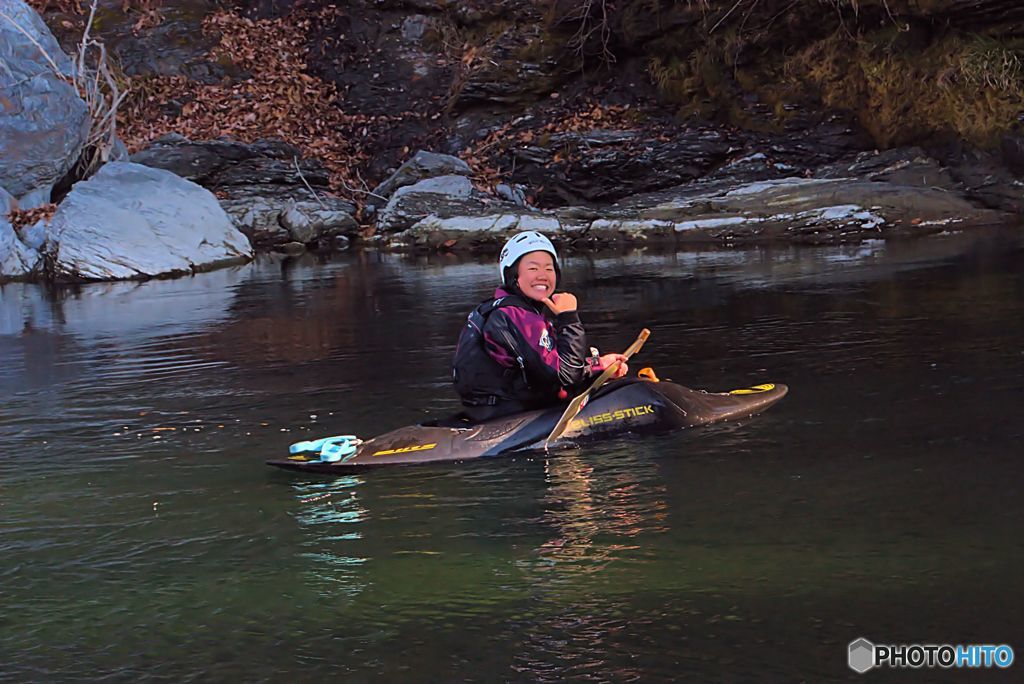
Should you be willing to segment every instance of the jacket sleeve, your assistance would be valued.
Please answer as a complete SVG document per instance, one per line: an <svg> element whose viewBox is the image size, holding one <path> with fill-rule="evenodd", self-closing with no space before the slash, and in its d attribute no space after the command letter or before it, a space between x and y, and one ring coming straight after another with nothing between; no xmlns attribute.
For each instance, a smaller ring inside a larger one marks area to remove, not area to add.
<svg viewBox="0 0 1024 684"><path fill-rule="evenodd" d="M570 389L583 389L582 385L591 377L591 370L586 360L589 350L586 334L577 311L569 311L557 315L554 323L556 331L558 356L560 361L559 378L561 386Z"/></svg>
<svg viewBox="0 0 1024 684"><path fill-rule="evenodd" d="M557 316L554 323L555 339L544 344L544 336L550 338L547 324L541 316L513 307L509 307L493 312L484 327L485 349L496 362L504 367L521 370L531 388L536 391L555 393L562 388L572 390L583 384L590 374L586 361L588 349L584 330L576 312L567 312Z"/></svg>

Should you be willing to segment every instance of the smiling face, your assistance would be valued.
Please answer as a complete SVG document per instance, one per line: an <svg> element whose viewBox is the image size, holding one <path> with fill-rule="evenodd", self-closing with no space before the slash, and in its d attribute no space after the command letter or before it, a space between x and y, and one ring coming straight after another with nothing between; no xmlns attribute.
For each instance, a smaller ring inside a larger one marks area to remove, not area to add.
<svg viewBox="0 0 1024 684"><path fill-rule="evenodd" d="M518 261L517 284L521 292L527 297L540 302L554 293L557 278L552 257L547 251L535 251L526 254Z"/></svg>

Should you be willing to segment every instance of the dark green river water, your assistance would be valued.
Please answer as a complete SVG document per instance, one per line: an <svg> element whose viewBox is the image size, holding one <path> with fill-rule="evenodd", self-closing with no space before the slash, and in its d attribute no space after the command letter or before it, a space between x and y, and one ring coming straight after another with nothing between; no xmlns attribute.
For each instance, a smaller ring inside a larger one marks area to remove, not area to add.
<svg viewBox="0 0 1024 684"><path fill-rule="evenodd" d="M386 469L336 479L299 477L263 466L298 439L349 432L365 437L456 408L447 365L464 315L494 286L493 261L355 253L286 263L278 259L184 279L51 290L19 283L0 287L0 681L737 681L1021 681L1021 662L1004 671L879 671L857 676L846 665L846 644L861 635L877 643L1008 643L1023 655L1024 252L1017 238L988 234L842 247L632 253L569 258L564 271L593 343L608 351L626 346L645 325L653 335L635 363L688 386L720 391L772 380L790 385L790 396L760 417L643 440L627 437L554 455L439 466Z"/></svg>

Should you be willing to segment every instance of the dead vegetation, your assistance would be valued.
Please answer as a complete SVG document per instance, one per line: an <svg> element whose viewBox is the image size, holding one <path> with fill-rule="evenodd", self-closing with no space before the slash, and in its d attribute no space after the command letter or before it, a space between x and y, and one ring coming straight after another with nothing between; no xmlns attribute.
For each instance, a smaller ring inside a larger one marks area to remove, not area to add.
<svg viewBox="0 0 1024 684"><path fill-rule="evenodd" d="M629 106L607 106L591 101L582 101L577 104L547 112L547 122L538 126L525 123L509 122L464 150L459 156L475 170L474 183L482 190L493 191L496 185L507 180L511 170L507 161L516 147L538 147L548 149L552 148L552 136L566 133L584 133L596 130L633 130L637 125L635 114ZM553 149L550 161L545 165L550 168L570 160L573 152L572 148Z"/></svg>
<svg viewBox="0 0 1024 684"><path fill-rule="evenodd" d="M27 4L34 9L41 15L46 13L55 12L67 15L79 15L83 14L83 5L81 0L26 0Z"/></svg>
<svg viewBox="0 0 1024 684"><path fill-rule="evenodd" d="M312 23L328 19L320 14L257 21L222 12L206 18L204 32L219 39L209 58L249 77L214 85L193 84L180 77L152 77L133 81L137 93L124 109L122 123L123 136L131 150L142 148L152 140L172 130L197 140L226 137L247 142L277 137L298 146L306 155L320 159L329 171L332 191L361 205L371 188L359 169L365 167L373 140L417 114L399 112L392 116L370 116L347 113L335 86L309 74L305 37ZM509 123L464 150L460 155L476 172L474 180L479 187L489 189L506 180L510 170L505 163L510 149L517 145L542 144L555 133L592 130L596 128L621 129L635 126L634 113L627 107L605 107L588 100L557 107L542 126ZM464 43L458 60L468 67L480 59L481 49Z"/></svg>
<svg viewBox="0 0 1024 684"><path fill-rule="evenodd" d="M90 127L82 158L79 162L83 177L88 176L111 158L118 142L117 124L119 107L127 94L121 88L108 59L105 45L90 34L97 7L97 0L92 0L83 35L81 39L75 64L74 83L86 104L90 117Z"/></svg>
<svg viewBox="0 0 1024 684"><path fill-rule="evenodd" d="M1024 107L1024 79L1020 51L1013 49L1013 43L1000 43L982 36L952 32L920 48L893 49L890 35L870 36L854 40L840 34L816 43L790 57L783 67L790 93L807 84L813 85L825 106L856 112L862 124L882 147L919 142L933 135L951 133L982 146L993 147Z"/></svg>
<svg viewBox="0 0 1024 684"><path fill-rule="evenodd" d="M57 205L52 203L48 203L35 208L23 210L19 209L14 209L7 214L7 219L16 230L20 231L35 224L40 220L44 220L48 223L52 218L56 211Z"/></svg>
<svg viewBox="0 0 1024 684"><path fill-rule="evenodd" d="M318 15L294 16L283 19L253 20L221 11L207 17L203 24L204 33L218 37L218 43L211 51L209 59L246 75L233 81L214 84L189 83L183 76L138 78L138 92L123 111L122 122L125 140L130 150L140 149L158 137L172 130L192 139L201 140L225 137L246 142L275 137L295 145L306 155L321 160L330 173L332 190L349 197L369 189L357 170L367 157L359 141L372 135L373 130L393 126L394 118L343 113L336 87L307 73L306 34Z"/></svg>
<svg viewBox="0 0 1024 684"><path fill-rule="evenodd" d="M972 33L955 25L914 14L915 6L898 0L825 0L797 12L787 0L725 0L708 4L701 19L683 21L675 14L675 26L652 40L647 51L647 73L667 100L679 104L679 114L724 120L741 127L757 126L746 105L750 95L774 113L771 130L781 130L793 104L803 103L813 109L825 107L853 112L880 147L920 142L951 133L983 147L993 147L1024 110L1024 39L998 35L998 27L988 34ZM685 0L665 0L656 3L661 14L649 13L650 21L663 21L671 8L683 8ZM942 9L936 1L929 11ZM638 8L648 0L634 0Z"/></svg>

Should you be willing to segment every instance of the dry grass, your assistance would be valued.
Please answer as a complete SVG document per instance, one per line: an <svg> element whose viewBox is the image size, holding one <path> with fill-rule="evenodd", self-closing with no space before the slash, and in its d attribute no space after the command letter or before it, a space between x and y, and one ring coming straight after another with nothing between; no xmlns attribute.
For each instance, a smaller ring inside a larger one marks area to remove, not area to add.
<svg viewBox="0 0 1024 684"><path fill-rule="evenodd" d="M1024 86L1024 60L1021 53L1007 48L994 40L981 36L977 36L967 42L964 47L956 56L956 67L962 80L969 85L984 87L998 92L1019 94Z"/></svg>
<svg viewBox="0 0 1024 684"><path fill-rule="evenodd" d="M91 123L85 147L86 158L82 170L84 177L89 175L110 159L117 141L117 112L128 91L122 90L110 64L104 44L92 37L90 32L97 8L97 0L92 0L83 36L80 40L75 72L75 84L89 111Z"/></svg>
<svg viewBox="0 0 1024 684"><path fill-rule="evenodd" d="M712 4L702 20L680 22L679 27L659 36L647 46L647 73L667 101L679 104L679 115L711 117L744 127L779 128L784 124L788 104L805 102L854 113L879 146L924 142L930 137L950 133L987 148L995 144L1024 109L1024 40L967 35L954 27L930 28L923 41L921 33L910 37L906 17L911 8L900 0L818 0L819 33L793 45L801 33L791 35L788 43L771 29L785 26L784 15L775 11L784 5L763 0L724 0ZM761 115L751 118L741 104L745 93L753 93L776 113L774 122L764 122ZM652 9L648 21L658 19Z"/></svg>
<svg viewBox="0 0 1024 684"><path fill-rule="evenodd" d="M794 91L811 84L825 106L856 112L862 124L882 146L912 143L939 133L951 132L982 146L992 146L1024 107L1024 71L1019 53L1007 45L982 37L950 34L918 50L891 50L865 40L857 41L838 34L828 40L819 42L792 56L786 63L787 87Z"/></svg>

